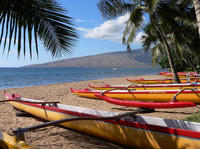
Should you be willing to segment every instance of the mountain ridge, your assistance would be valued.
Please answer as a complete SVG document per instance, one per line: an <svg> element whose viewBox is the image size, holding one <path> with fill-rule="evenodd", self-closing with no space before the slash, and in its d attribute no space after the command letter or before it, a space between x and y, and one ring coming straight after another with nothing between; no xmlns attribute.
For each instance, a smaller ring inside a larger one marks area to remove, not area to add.
<svg viewBox="0 0 200 149"><path fill-rule="evenodd" d="M88 56L87 56L76 58L65 59L56 61L49 62L40 64L36 64L24 66L25 67L32 67L36 68L49 67L92 67L112 67L127 68L146 67L152 67L152 59L149 52L144 52L144 50L140 49L135 49L137 50L132 50L132 52L121 51L115 52L106 53Z"/></svg>

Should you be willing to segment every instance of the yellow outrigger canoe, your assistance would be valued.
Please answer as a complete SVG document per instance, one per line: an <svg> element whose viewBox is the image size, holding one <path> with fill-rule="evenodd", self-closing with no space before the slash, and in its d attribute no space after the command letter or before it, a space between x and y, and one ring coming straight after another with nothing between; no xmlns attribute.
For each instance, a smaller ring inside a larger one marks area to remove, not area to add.
<svg viewBox="0 0 200 149"><path fill-rule="evenodd" d="M200 90L196 89L196 90L189 89L177 90L114 90L108 91L110 90L104 91L97 90L83 89L72 89L71 87L71 92L76 95L83 97L90 98L99 98L94 95L97 94L102 94L102 93L111 98L114 98L124 100L146 101L164 102L168 102L170 101L176 96L175 100L183 102L187 102L200 103Z"/></svg>
<svg viewBox="0 0 200 149"><path fill-rule="evenodd" d="M78 131L108 140L116 143L135 148L142 149L146 148L167 149L172 148L181 149L186 147L189 149L200 148L200 123L196 123L184 121L175 120L143 116L138 116L132 113L128 113L119 115L120 113L97 110L86 108L74 106L65 105L61 104L53 105L46 104L40 100L35 100L21 97L17 95L12 95L4 94L10 101L8 102L16 108L33 115L46 120L51 121L63 119L68 118L82 118L82 120L65 122L60 125ZM85 118L111 118L104 120L83 120ZM114 119L110 117L116 117ZM45 104L40 104L42 102Z"/></svg>
<svg viewBox="0 0 200 149"><path fill-rule="evenodd" d="M15 136L8 135L7 133L3 132L0 131L0 149L36 149L36 148L29 145L22 139L20 139Z"/></svg>
<svg viewBox="0 0 200 149"><path fill-rule="evenodd" d="M140 78L142 79L126 79L127 81L140 84L172 84L174 83L174 79L170 78L160 79L146 79ZM198 77L199 78L194 77L196 78L182 78L180 79L181 83L189 83L196 82L200 82L200 78Z"/></svg>
<svg viewBox="0 0 200 149"><path fill-rule="evenodd" d="M189 83L185 84L146 84L130 85L111 85L107 84L103 85L98 85L100 86L88 84L89 87L96 90L112 90L116 89L120 90L127 89L134 90L132 89L139 90L173 90L187 88L196 88L200 89L200 84L196 83L197 84L192 83Z"/></svg>

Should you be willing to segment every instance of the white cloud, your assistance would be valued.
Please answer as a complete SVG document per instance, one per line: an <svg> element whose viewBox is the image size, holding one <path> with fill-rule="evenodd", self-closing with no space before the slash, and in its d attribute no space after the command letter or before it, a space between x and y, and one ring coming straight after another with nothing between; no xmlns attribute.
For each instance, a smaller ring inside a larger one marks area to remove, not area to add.
<svg viewBox="0 0 200 149"><path fill-rule="evenodd" d="M78 29L81 31L85 32L84 36L87 38L92 38L108 40L116 42L120 42L121 44L122 34L125 27L125 23L128 19L129 14L125 14L127 15L122 16L115 20L109 20L98 26L92 29L83 28L79 27Z"/></svg>
<svg viewBox="0 0 200 149"><path fill-rule="evenodd" d="M124 31L126 24L125 24L129 17L129 14L126 14L126 15L119 17L115 20L109 20L100 25L96 27L91 29L79 27L77 29L80 31L84 32L84 37L87 38L91 38L98 39L107 40L120 43L122 42L123 31ZM141 37L143 34L144 33L140 32L136 35L134 42L138 44L140 41Z"/></svg>

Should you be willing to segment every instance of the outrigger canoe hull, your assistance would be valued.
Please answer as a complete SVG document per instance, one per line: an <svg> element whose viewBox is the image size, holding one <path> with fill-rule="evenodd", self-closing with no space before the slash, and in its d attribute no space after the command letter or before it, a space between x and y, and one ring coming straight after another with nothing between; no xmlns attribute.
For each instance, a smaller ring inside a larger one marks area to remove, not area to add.
<svg viewBox="0 0 200 149"><path fill-rule="evenodd" d="M177 73L180 79L181 78L186 78L191 77L189 78L198 77L200 76L195 72L177 72ZM173 77L173 74L170 72L160 72L159 74L166 77Z"/></svg>
<svg viewBox="0 0 200 149"><path fill-rule="evenodd" d="M17 140L16 136L11 136L4 132L1 132L0 130L0 149L37 149L34 147L29 145L23 140Z"/></svg>
<svg viewBox="0 0 200 149"><path fill-rule="evenodd" d="M89 84L87 85L91 88L97 90L112 90L117 89L115 90L119 89L124 90L122 89L127 89L134 90L132 89L139 90L173 90L187 88L192 88L196 87L196 88L200 89L200 84L196 84L188 83L186 84L149 84L145 85L147 84L139 85L109 85L109 84L98 86L93 85Z"/></svg>
<svg viewBox="0 0 200 149"><path fill-rule="evenodd" d="M111 98L114 98L123 100L127 100L146 101L164 102L168 102L172 100L173 98L180 90L121 90L103 91L86 89L71 89L71 92L76 95L83 97L90 98L99 98L94 95L96 94L100 94L102 93ZM200 90L193 90L195 91L188 90L184 90L186 91L182 91L176 98L177 101L186 102L200 103Z"/></svg>
<svg viewBox="0 0 200 149"><path fill-rule="evenodd" d="M172 84L174 83L174 79L169 78L165 79L146 79L140 78L142 79L126 79L127 81L140 84ZM182 78L180 79L181 83L185 83L196 82L200 82L200 78L192 78L188 79L186 78Z"/></svg>
<svg viewBox="0 0 200 149"><path fill-rule="evenodd" d="M62 126L69 128L92 135L114 142L135 148L146 148L167 149L172 148L181 149L186 147L194 149L195 148L200 148L200 123L195 123L183 121L173 120L152 117L138 116L129 117L131 116L114 120L102 120L94 121L90 120L80 121L75 121L66 123L62 123ZM57 105L57 107L52 107L47 105L43 106L39 104L28 103L25 101L39 101L25 98L19 98L23 101L15 101L15 96L5 96L11 100L9 103L13 105L16 108L46 120L51 121L65 118L76 117L81 117L85 116L90 117L105 117L117 115L119 114L115 112L110 112L91 109L60 104Z"/></svg>
<svg viewBox="0 0 200 149"><path fill-rule="evenodd" d="M200 77L198 75L192 74L193 75L187 74L178 74L179 78L189 78L187 77L192 78ZM174 76L171 74L165 73L167 74L160 74L165 77L169 77L172 78Z"/></svg>

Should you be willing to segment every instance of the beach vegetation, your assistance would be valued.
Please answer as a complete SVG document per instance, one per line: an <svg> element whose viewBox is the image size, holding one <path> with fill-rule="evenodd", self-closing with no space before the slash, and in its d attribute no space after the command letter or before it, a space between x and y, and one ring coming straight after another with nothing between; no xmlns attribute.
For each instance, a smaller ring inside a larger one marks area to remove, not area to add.
<svg viewBox="0 0 200 149"><path fill-rule="evenodd" d="M32 59L32 43L34 43L37 56L39 55L38 42L39 38L42 42L42 43L48 52L50 52L53 57L61 56L64 54L69 54L71 49L70 48L74 45L74 41L78 39L76 31L72 22L72 18L68 16L66 11L54 0L0 0L1 5L0 6L0 20L1 28L0 39L0 43L3 43L4 49L9 53L11 49L11 43L17 46L18 57L22 53L26 55L27 48L26 43L27 41L29 48L29 54Z"/></svg>
<svg viewBox="0 0 200 149"><path fill-rule="evenodd" d="M167 38L164 33L163 29L158 22L160 21L157 12L158 6L157 8L159 1L157 0L138 0L134 1L112 0L99 0L98 4L97 4L100 11L103 17L107 19L114 18L121 15L125 13L129 13L129 18L127 22L126 21L126 26L122 40L123 43L129 46L131 44L130 43L134 42L134 38L137 32L142 30L144 26L144 21L143 16L148 16L150 21L149 21L155 33L155 35L159 40L159 41L164 49L168 58L169 64L174 77L174 82L176 83L180 83L180 80L177 74L177 71L174 66L174 63Z"/></svg>
<svg viewBox="0 0 200 149"><path fill-rule="evenodd" d="M181 72L185 71L183 72L192 71L199 72L198 65L199 67L198 57L196 57L193 53L189 52L190 53L184 53L185 56L186 54L188 55L183 58L178 57L177 54L173 54L174 64L177 71ZM170 67L168 61L168 60L165 53L164 53L158 57L156 57L156 63L158 63L161 67L163 69L169 69ZM176 52L174 51L176 50L172 50L172 53Z"/></svg>
<svg viewBox="0 0 200 149"><path fill-rule="evenodd" d="M197 122L200 122L200 112L196 113L195 113L190 116L187 117L182 120L186 121Z"/></svg>

